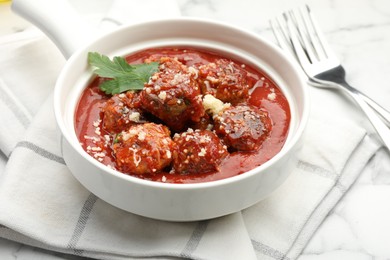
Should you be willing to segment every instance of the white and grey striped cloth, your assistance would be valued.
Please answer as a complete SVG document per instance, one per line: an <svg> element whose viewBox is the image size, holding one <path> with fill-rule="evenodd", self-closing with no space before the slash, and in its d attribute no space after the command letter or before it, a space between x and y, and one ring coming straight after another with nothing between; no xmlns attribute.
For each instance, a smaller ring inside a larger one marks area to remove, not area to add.
<svg viewBox="0 0 390 260"><path fill-rule="evenodd" d="M304 150L299 154L300 159L288 180L270 197L245 211L212 220L189 223L176 223L151 220L122 211L102 201L79 184L68 170L61 156L59 141L60 137L53 115L52 90L57 76L65 61L54 45L44 36L37 31L31 30L0 38L0 144L2 168L0 174L0 237L58 252L101 259L137 259L141 258L158 259L184 258L197 259L296 259L328 213L346 192L379 147L356 122L349 120L345 102L329 92L312 89L313 110L307 130Z"/></svg>

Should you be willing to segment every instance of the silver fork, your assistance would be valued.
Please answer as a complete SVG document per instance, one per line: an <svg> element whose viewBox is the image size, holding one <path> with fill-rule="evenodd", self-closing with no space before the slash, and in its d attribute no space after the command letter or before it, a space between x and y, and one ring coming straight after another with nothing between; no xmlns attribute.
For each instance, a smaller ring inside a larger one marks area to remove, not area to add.
<svg viewBox="0 0 390 260"><path fill-rule="evenodd" d="M385 145L390 151L390 130L386 125L390 125L390 113L374 101L348 84L345 79L345 71L340 62L328 45L318 26L312 16L309 8L307 5L297 10L292 10L285 13L271 22L271 27L278 42L281 48L290 51L298 61L309 79L309 83L315 87L336 88L343 91L351 96L365 113ZM378 117L377 112L382 118Z"/></svg>

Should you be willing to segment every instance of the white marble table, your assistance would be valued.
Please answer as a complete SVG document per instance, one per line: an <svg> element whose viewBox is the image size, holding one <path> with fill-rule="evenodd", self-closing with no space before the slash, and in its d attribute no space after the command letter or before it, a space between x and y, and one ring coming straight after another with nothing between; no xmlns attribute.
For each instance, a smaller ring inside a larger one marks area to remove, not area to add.
<svg viewBox="0 0 390 260"><path fill-rule="evenodd" d="M337 54L343 61L348 73L348 79L350 83L376 100L390 111L390 83L389 79L390 67L390 0L309 0L305 1L297 0L276 0L272 1L258 0L177 0L183 15L188 16L200 16L230 22L254 31L268 39L274 40L267 21L284 10L306 3L310 5L326 35ZM331 259L373 259L377 260L390 259L390 154L382 148L368 164L361 176L346 195L324 221L302 253L298 260ZM81 259L78 257L58 254L0 239L0 259ZM32 26L12 16L5 5L0 5L0 36L18 31ZM78 10L92 20L98 20L111 0L91 1L86 0L78 1L71 1ZM371 127L363 116L353 116L371 132ZM94 2L93 6L88 4ZM4 166L0 165L2 171Z"/></svg>

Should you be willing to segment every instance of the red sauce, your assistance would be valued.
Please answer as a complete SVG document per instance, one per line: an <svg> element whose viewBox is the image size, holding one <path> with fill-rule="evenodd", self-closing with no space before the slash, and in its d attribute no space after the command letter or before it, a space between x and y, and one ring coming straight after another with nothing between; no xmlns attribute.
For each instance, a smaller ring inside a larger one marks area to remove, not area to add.
<svg viewBox="0 0 390 260"><path fill-rule="evenodd" d="M212 181L222 179L241 174L258 166L267 161L279 152L286 141L290 120L290 112L289 105L286 98L280 90L270 78L265 73L260 70L233 60L233 62L241 67L247 74L247 79L251 88L249 98L245 101L249 104L267 111L272 122L272 129L267 137L256 151L232 151L227 157L222 160L218 171L205 173L175 174L163 171L150 174L137 175L126 173L137 177L150 180L177 183L192 183ZM116 169L116 163L111 144L113 140L103 128L101 119L102 115L102 108L110 97L99 90L99 85L103 79L99 78L95 78L83 92L76 110L75 117L75 128L76 134L84 150L96 159L102 163ZM130 55L125 59L131 64L142 63L147 58L153 55L155 57L177 57L179 61L188 66L196 66L208 64L222 58L229 59L218 54L202 50L187 48L158 48L141 51Z"/></svg>

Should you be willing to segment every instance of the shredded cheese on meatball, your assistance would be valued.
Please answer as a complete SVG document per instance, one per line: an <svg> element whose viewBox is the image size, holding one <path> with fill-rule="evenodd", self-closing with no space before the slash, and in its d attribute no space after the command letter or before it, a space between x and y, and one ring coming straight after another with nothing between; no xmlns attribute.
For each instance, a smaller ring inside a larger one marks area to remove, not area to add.
<svg viewBox="0 0 390 260"><path fill-rule="evenodd" d="M219 114L219 112L229 107L230 107L230 103L225 103L211 95L212 94L206 94L203 99L203 103L202 103L205 110L211 112L212 115L215 116Z"/></svg>

